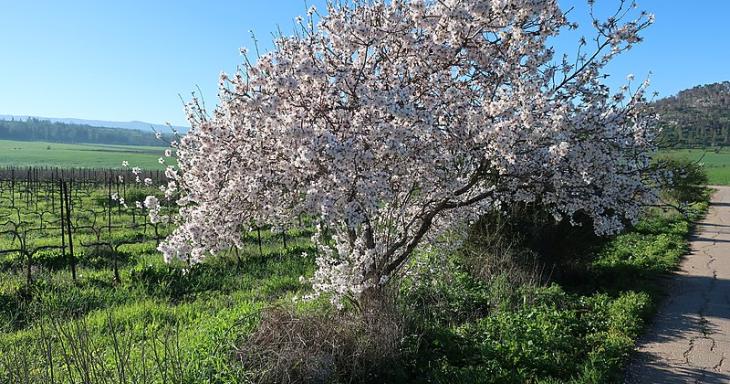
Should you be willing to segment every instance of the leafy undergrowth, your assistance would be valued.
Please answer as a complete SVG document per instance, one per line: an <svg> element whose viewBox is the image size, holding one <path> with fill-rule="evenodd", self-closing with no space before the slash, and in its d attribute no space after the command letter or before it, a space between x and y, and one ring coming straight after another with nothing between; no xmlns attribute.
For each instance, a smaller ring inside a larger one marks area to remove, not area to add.
<svg viewBox="0 0 730 384"><path fill-rule="evenodd" d="M246 382L278 375L252 371L243 357L247 341L269 338L280 347L293 348L306 344L305 354L284 356L265 349L257 356L296 357L287 369L306 367L309 351L315 351L322 368L348 359L342 350L367 341L362 337L383 336L355 318L338 316L325 300L295 303L295 315L272 315L269 308L290 307L294 296L309 293L298 277L314 273L313 257L301 257L303 251L313 254L304 236L294 236L286 249L273 247L259 257L255 244L240 259L228 254L192 268L164 265L151 244L129 245L122 269L121 283L114 283L110 267L89 253L79 270L80 280L74 283L52 254L47 255L32 287L25 287L23 277L11 258L2 261L0 291L0 382L59 383L221 383ZM514 283L507 275L475 278L458 252L439 264L433 254L422 253L400 288L396 305L403 322L393 351L376 344L374 351L388 355L388 369L376 375L362 375L346 381L356 382L473 383L610 383L622 381L622 369L638 336L661 299L662 278L675 267L686 250L690 225L708 206L695 203L688 217L654 208L634 229L600 245L578 281L556 280L547 284ZM282 335L275 328L262 328L262 317L319 334L328 333L340 350L297 339L297 333ZM318 368L312 382L336 382L347 376ZM358 365L378 360L371 349L360 350ZM374 372L365 365L356 372ZM340 324L335 330L329 324Z"/></svg>
<svg viewBox="0 0 730 384"><path fill-rule="evenodd" d="M405 344L411 359L408 363L409 377L418 377L417 382L449 383L618 383L623 381L623 368L639 335L662 299L662 281L678 264L687 247L692 222L700 217L707 208L707 203L698 203L691 207L687 216L657 209L651 210L631 231L617 236L598 247L595 258L583 271L584 277L580 282L551 283L547 285L511 284L507 275L497 276L486 282L475 280L456 256L441 269L422 268L406 289L417 330Z"/></svg>
<svg viewBox="0 0 730 384"><path fill-rule="evenodd" d="M453 279L445 295L467 295L473 300L467 308L440 308L428 315L428 320L421 323L419 337L413 337L407 345L413 352L409 367L412 371L411 377L428 378L422 382L446 383L450 382L479 383L586 383L613 382L619 378L621 367L652 308L653 297L645 292L625 291L615 295L600 293L585 296L567 292L558 285L511 287L504 276L482 286L475 286L466 273ZM435 287L420 290L416 295L433 295ZM479 305L483 313L478 315L473 309Z"/></svg>
<svg viewBox="0 0 730 384"><path fill-rule="evenodd" d="M25 287L23 277L5 273L0 288L0 315L4 332L0 334L0 383L162 383L237 382L246 377L245 369L235 362L232 351L239 340L254 330L263 308L278 300L291 302L291 298L306 288L298 281L301 275L312 275L314 263L312 257L302 257L302 248L292 247L289 252L276 256L246 258L240 261L232 257L222 257L207 263L188 268L163 264L159 258L141 258L123 269L121 284L113 284L111 270L88 267L81 268L79 282L72 282L66 271L39 273L32 287Z"/></svg>

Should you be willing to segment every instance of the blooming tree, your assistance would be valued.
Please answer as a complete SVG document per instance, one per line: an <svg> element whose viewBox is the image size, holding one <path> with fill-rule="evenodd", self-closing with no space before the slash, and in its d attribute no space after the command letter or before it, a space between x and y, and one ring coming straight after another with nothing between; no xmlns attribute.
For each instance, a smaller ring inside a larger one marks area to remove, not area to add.
<svg viewBox="0 0 730 384"><path fill-rule="evenodd" d="M558 221L580 214L591 218L596 234L613 234L636 217L641 206L656 195L643 181L653 140L653 125L642 110L646 84L614 94L600 82L602 69L615 56L640 41L639 32L653 21L646 12L631 21L623 1L617 14L603 22L593 18L597 36L591 41L581 40L575 60L556 59L548 40L566 28L575 28L553 0L409 0L375 1L357 0L346 5L330 4L324 16L311 9L294 36L277 38L275 50L245 64L234 76L221 75L220 104L210 117L194 99L188 110L192 128L177 146L179 170L168 169L168 194L179 196L179 228L160 246L167 259L180 258L196 262L205 256L241 243L241 231L256 223L290 224L302 213L320 222L313 239L318 248L317 269L312 281L316 291L355 297L383 284L403 270L414 250L425 238L509 204L535 201L550 210Z"/></svg>

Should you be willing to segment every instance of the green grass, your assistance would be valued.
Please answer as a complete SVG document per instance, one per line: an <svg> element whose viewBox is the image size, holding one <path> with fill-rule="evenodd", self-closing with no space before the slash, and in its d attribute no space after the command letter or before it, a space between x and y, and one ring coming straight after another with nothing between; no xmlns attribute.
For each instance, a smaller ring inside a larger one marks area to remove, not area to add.
<svg viewBox="0 0 730 384"><path fill-rule="evenodd" d="M417 351L412 366L418 377L429 378L429 382L488 383L583 383L623 383L623 369L639 336L664 296L662 277L674 269L687 249L687 237L691 229L690 222L697 219L707 207L706 203L692 205L689 217L659 209L651 209L634 229L611 239L597 248L594 257L584 268L582 282L554 282L546 286L534 285L516 285L510 282L508 275L497 276L488 281L480 281L471 276L455 257L442 269L434 271L432 264L424 263L424 268L407 281L408 300L416 308L422 308L419 317L424 332L410 341L408 349Z"/></svg>
<svg viewBox="0 0 730 384"><path fill-rule="evenodd" d="M730 149L723 148L716 151L711 149L691 149L669 150L663 150L658 153L661 155L666 155L677 158L687 158L694 161L699 161L703 166L707 173L710 185L730 185Z"/></svg>
<svg viewBox="0 0 730 384"><path fill-rule="evenodd" d="M291 297L304 289L298 277L313 274L313 256L302 257L302 252L314 253L308 240L308 230L289 230L286 249L282 237L262 229L262 256L260 254L256 232L246 233L244 250L237 255L230 251L203 264L192 266L165 264L157 250L152 228L134 227L132 223L131 208L112 207L112 233L103 229L105 225L103 190L79 188L75 199L73 216L75 251L78 262L78 280L72 281L68 261L56 250L39 252L33 256L33 283L27 286L24 272L27 260L17 253L0 255L0 382L64 383L79 382L99 383L236 382L244 368L232 359L235 345L253 329L263 308L283 299L291 303ZM29 247L61 244L58 216L48 195L41 188L36 195L40 201L27 204L18 192L15 202L26 228L37 228L27 233ZM0 185L0 223L17 219L18 210L12 208L8 189ZM119 241L125 239L138 239L138 243L121 246L115 255L104 247L82 246L97 241ZM7 234L0 234L0 251L17 248L19 243ZM115 281L111 265L114 256L120 264L121 281ZM44 229L40 229L40 216L34 212L50 211L44 217ZM161 225L160 234L170 233L170 227ZM135 220L139 224L143 219L137 211ZM9 228L0 224L0 232ZM102 212L95 217L92 211Z"/></svg>
<svg viewBox="0 0 730 384"><path fill-rule="evenodd" d="M26 285L24 270L26 260L15 253L0 255L0 383L82 383L245 383L251 376L250 368L236 358L238 350L259 324L266 308L291 306L295 297L310 293L310 286L299 281L299 276L312 276L315 266L310 227L288 230L286 247L282 236L262 229L262 256L255 231L244 234L244 248L238 253L226 251L195 266L164 264L151 231L132 226L131 209L113 209L113 231L94 233L94 210L102 210L105 201L103 189L79 190L75 200L76 252L79 259L78 281L71 280L68 261L56 251L40 252L33 257L33 284ZM636 340L663 296L660 277L673 270L686 250L691 224L707 206L695 203L689 217L656 208L647 211L638 226L599 245L583 267L581 282L556 281L545 285L512 283L504 274L479 279L470 273L459 251L444 257L435 250L420 252L402 286L398 305L407 320L405 336L399 342L398 383L618 383ZM16 196L22 219L32 227L40 227L39 211L54 210L42 188L37 206ZM57 214L44 215L45 229L32 231L27 240L32 246L58 244ZM118 253L79 244L137 238L138 243L120 246ZM9 207L8 188L0 190L0 223L16 219L17 211ZM326 312L327 300L299 302L294 306L315 313ZM7 235L0 235L0 250L17 247L17 242ZM121 279L115 283L111 258L119 260ZM99 215L96 230L107 224ZM152 190L127 191L139 196ZM173 229L162 225L162 236Z"/></svg>
<svg viewBox="0 0 730 384"><path fill-rule="evenodd" d="M40 166L70 168L121 168L122 161L127 160L131 166L137 166L147 170L164 169L157 161L163 155L165 147L124 146L93 144L67 144L0 140L0 166Z"/></svg>

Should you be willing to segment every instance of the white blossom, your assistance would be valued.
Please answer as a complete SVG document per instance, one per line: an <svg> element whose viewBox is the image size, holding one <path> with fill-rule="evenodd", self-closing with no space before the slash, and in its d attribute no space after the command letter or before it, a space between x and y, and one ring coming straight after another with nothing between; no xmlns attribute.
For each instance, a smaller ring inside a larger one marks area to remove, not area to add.
<svg viewBox="0 0 730 384"><path fill-rule="evenodd" d="M344 296L356 297L399 276L416 246L491 211L519 203L540 203L560 221L580 215L591 218L596 234L614 234L636 218L641 207L657 195L643 181L654 139L653 119L647 117L642 107L646 83L631 95L626 88L615 98L601 82L603 68L618 54L640 41L639 32L649 24L646 15L627 22L595 20L597 52L583 56L577 65L565 59L556 63L548 40L572 25L553 0L517 0L373 1L358 0L331 5L317 23L299 25L307 33L277 39L275 51L263 54L254 65L246 61L238 74L222 77L219 105L210 117L195 98L187 108L191 129L176 146L178 168L165 173L175 184L161 187L168 198L177 193L180 225L160 247L167 260L181 258L195 262L240 242L241 231L252 223L269 223L280 229L291 225L301 213L321 221L312 239L318 248L317 269L311 281L316 292L331 292L335 301Z"/></svg>
<svg viewBox="0 0 730 384"><path fill-rule="evenodd" d="M159 214L160 210L159 200L155 196L147 196L143 203L145 208L148 210L151 223L155 224L161 222Z"/></svg>

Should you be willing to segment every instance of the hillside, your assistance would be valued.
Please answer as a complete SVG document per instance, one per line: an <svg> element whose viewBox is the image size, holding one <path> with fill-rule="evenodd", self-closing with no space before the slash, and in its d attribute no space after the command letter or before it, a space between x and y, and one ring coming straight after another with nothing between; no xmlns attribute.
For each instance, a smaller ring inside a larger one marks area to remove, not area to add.
<svg viewBox="0 0 730 384"><path fill-rule="evenodd" d="M23 120L0 120L0 140L33 141L39 141L57 143L66 143L75 144L79 143L119 145L152 146L162 146L164 142L157 138L155 133L129 129L101 127L88 125L54 122L32 118Z"/></svg>
<svg viewBox="0 0 730 384"><path fill-rule="evenodd" d="M659 116L662 129L661 145L668 147L699 147L722 146L730 145L730 81L708 84L681 91L676 95L656 101L654 105Z"/></svg>

